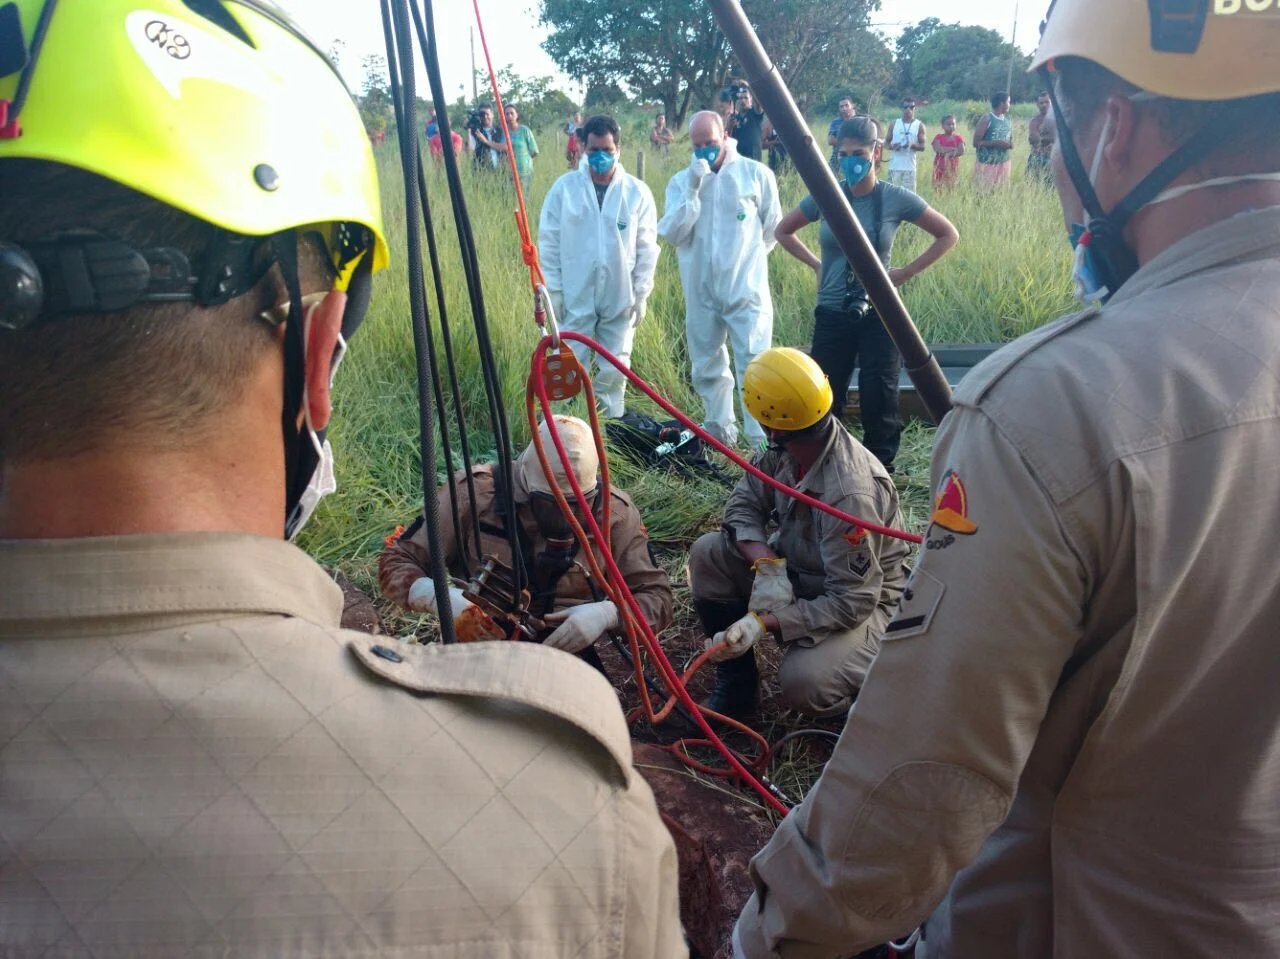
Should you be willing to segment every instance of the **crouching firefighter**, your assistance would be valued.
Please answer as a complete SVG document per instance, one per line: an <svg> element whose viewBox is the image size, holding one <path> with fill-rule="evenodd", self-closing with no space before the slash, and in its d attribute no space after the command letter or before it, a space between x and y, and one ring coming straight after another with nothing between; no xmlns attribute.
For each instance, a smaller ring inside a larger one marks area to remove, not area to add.
<svg viewBox="0 0 1280 959"><path fill-rule="evenodd" d="M578 655L619 625L619 612L590 573L580 545L552 493L532 443L513 465L516 531L529 584L528 595L496 603L506 608L493 617L493 595L487 588L475 589L478 572L488 569L502 582L513 565L499 472L491 465L474 466L470 474L479 533L478 556L466 472L461 470L452 480L459 513L460 542L451 522L441 522L446 563L455 582L449 595L460 639L504 638L501 622L516 624L523 636ZM655 565L649 550L647 531L631 498L614 487L611 511L611 545L617 565L651 627L658 633L672 622L673 597L667 575ZM435 586L429 575L426 531L421 517L401 535L390 542L379 559L381 592L390 600L418 612L436 612ZM600 522L603 514L596 447L589 425L573 416L554 417L578 481ZM573 502L566 477L544 422L539 430L559 483ZM447 485L437 492L441 516L450 516L451 498ZM482 609L472 602L482 593L490 598ZM599 550L595 550L598 566L604 566Z"/></svg>
<svg viewBox="0 0 1280 959"><path fill-rule="evenodd" d="M837 715L849 708L877 652L879 638L897 606L905 584L906 542L855 528L770 487L748 473L740 479L728 500L722 531L705 534L692 545L689 566L694 605L710 644L723 642L714 692L703 705L721 714L740 717L751 712L757 704L759 678L753 646L770 636L786 649L777 679L788 707L815 716ZM751 460L759 470L822 502L879 525L901 527L898 494L883 465L831 415L833 395L825 374L811 357L792 348L773 348L758 356L746 369L743 388L746 407L765 429L770 446Z"/></svg>

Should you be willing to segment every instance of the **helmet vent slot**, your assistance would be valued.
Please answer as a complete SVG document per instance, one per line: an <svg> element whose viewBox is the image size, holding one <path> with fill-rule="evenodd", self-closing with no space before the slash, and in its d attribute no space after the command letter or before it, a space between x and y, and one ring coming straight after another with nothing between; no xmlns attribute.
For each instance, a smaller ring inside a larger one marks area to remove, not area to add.
<svg viewBox="0 0 1280 959"><path fill-rule="evenodd" d="M235 18L226 8L221 0L183 0L184 5L200 16L221 28L252 48L256 49L256 45L248 34Z"/></svg>

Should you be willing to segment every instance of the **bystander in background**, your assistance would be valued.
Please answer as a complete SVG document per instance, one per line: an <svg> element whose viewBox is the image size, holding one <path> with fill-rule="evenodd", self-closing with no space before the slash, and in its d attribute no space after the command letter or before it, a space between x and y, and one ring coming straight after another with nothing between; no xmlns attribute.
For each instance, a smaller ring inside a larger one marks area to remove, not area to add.
<svg viewBox="0 0 1280 959"><path fill-rule="evenodd" d="M1051 156L1056 139L1056 126L1049 114L1050 100L1048 93L1041 93L1037 98L1038 113L1030 120L1028 138L1031 151L1028 158L1026 170L1027 177L1051 186L1054 182L1050 162Z"/></svg>
<svg viewBox="0 0 1280 959"><path fill-rule="evenodd" d="M953 188L958 180L960 159L965 154L965 142L964 137L956 133L956 118L949 114L942 118L942 131L933 138L932 145L934 156L933 185L938 188L948 189Z"/></svg>
<svg viewBox="0 0 1280 959"><path fill-rule="evenodd" d="M1012 140L1012 125L1009 117L1010 97L1007 92L998 92L991 99L992 111L978 123L974 136L974 143L977 153L974 174L974 184L979 193L988 193L1009 182L1011 166Z"/></svg>

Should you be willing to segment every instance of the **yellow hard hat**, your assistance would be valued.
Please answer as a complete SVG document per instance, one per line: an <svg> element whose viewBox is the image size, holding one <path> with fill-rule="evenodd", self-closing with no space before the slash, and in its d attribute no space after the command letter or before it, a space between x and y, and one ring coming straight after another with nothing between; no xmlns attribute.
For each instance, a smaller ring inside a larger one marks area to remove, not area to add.
<svg viewBox="0 0 1280 959"><path fill-rule="evenodd" d="M817 423L831 409L833 398L832 390L826 375L810 356L794 348L774 347L762 353L748 365L744 375L743 388L744 402L750 414L764 426L774 430L791 431L804 429Z"/></svg>
<svg viewBox="0 0 1280 959"><path fill-rule="evenodd" d="M554 420L580 488L587 493L598 483L599 459L591 427L579 418L566 415L555 415ZM550 493L551 489L534 447L531 442L519 459L526 486L532 492ZM539 429L543 446L557 479L566 496L572 497L564 469L551 437L548 425L544 420Z"/></svg>
<svg viewBox="0 0 1280 959"><path fill-rule="evenodd" d="M372 234L372 268L381 269L388 261L373 154L360 116L343 82L321 51L275 6L262 0L72 0L54 5L44 0L18 0L0 13L0 50L8 51L10 73L0 79L0 103L14 100L25 80L26 96L14 125L0 131L0 157L45 160L95 173L238 235L260 237L295 229L324 235L335 260L349 261L365 251L352 248L353 235ZM41 24L48 25L41 44L32 44ZM23 70L22 47L32 51Z"/></svg>
<svg viewBox="0 0 1280 959"><path fill-rule="evenodd" d="M1047 66L1052 71L1055 58L1077 57L1092 61L1136 87L1162 97L1204 101L1232 100L1280 91L1280 70L1275 61L1280 45L1280 11L1271 0L1194 0L1188 5L1150 3L1146 0L1053 0L1030 71ZM1181 6L1189 8L1176 14L1171 9Z"/></svg>

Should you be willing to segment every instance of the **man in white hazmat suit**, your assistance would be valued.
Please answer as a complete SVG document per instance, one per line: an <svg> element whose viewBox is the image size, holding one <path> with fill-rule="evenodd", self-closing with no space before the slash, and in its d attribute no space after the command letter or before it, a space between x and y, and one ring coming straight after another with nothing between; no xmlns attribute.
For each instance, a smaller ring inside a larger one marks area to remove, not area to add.
<svg viewBox="0 0 1280 959"><path fill-rule="evenodd" d="M591 117L575 131L584 139L584 154L576 170L563 174L551 188L542 207L538 237L541 265L561 329L587 334L628 365L637 324L644 318L660 251L656 233L656 205L647 185L621 168L619 127L612 117L601 115ZM606 417L620 417L624 412L625 377L610 364L601 362L595 378L596 394ZM589 368L591 351L580 343L571 344L580 361Z"/></svg>
<svg viewBox="0 0 1280 959"><path fill-rule="evenodd" d="M740 156L717 113L699 112L689 124L694 153L691 165L673 176L667 187L665 213L658 225L658 234L677 248L686 305L686 333L694 386L704 403L705 428L723 442L734 444L738 436L727 342L731 341L740 392L743 373L754 358L772 345L773 308L768 284L767 255L775 244L774 230L782 216L774 174L766 165ZM764 431L743 407L744 433L753 447L765 443Z"/></svg>

